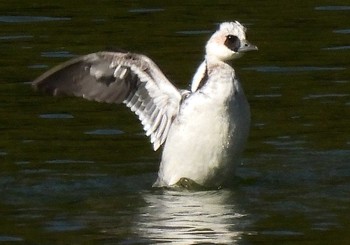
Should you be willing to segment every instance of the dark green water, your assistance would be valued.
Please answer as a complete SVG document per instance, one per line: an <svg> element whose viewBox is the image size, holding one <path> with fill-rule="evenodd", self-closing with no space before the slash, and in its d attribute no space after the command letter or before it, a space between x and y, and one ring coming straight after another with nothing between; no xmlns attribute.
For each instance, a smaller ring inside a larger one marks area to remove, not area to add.
<svg viewBox="0 0 350 245"><path fill-rule="evenodd" d="M143 244L162 243L191 244L348 244L350 239L350 23L350 6L348 1L305 0L301 1L166 1L82 1L13 0L0 2L0 216L0 243L49 244ZM236 61L234 66L240 77L251 105L252 115L252 128L243 163L237 171L237 184L229 189L214 191L188 192L157 190L151 188L158 169L160 153L153 151L136 118L124 107L89 102L73 98L54 98L33 92L28 83L47 69L74 56L115 47L147 54L154 59L173 82L185 88L202 57L205 43L216 23L235 18L249 27L248 39L259 47L259 52L251 53Z"/></svg>

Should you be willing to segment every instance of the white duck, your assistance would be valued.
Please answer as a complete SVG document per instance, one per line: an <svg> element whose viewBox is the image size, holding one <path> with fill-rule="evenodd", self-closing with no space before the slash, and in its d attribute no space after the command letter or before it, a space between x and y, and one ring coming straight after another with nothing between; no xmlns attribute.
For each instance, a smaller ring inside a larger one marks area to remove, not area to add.
<svg viewBox="0 0 350 245"><path fill-rule="evenodd" d="M55 95L72 95L99 102L116 103L124 103L139 117L147 136L150 136L154 151L164 145L157 181L152 185L156 187L182 185L182 181L195 183L205 187L219 187L232 180L235 167L240 163L240 156L249 133L250 121L250 109L241 85L236 76L235 71L229 63L233 59L238 57L244 52L258 49L246 40L245 32L246 28L237 21L222 23L219 28L211 37L207 43L205 59L197 70L193 78L190 91L176 89L152 60L144 55L126 52L98 52L79 57L57 66L37 78L33 83L34 88Z"/></svg>

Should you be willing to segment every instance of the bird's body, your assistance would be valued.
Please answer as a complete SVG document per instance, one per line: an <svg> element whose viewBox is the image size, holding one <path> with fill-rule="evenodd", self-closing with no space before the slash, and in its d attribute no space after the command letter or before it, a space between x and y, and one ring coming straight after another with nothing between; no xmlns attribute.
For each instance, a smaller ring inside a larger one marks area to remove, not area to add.
<svg viewBox="0 0 350 245"><path fill-rule="evenodd" d="M33 82L34 87L53 94L63 94L79 96L87 99L113 103L125 103L139 118L147 135L151 137L151 141L155 150L164 145L157 182L153 186L174 186L181 179L189 179L202 186L211 187L218 187L230 181L235 168L240 161L240 157L249 132L250 118L250 110L241 85L237 78L234 70L228 62L245 51L258 49L245 40L245 28L238 22L226 22L220 25L220 29L212 35L206 46L206 56L193 78L190 91L180 91L171 84L156 65L146 56L128 53L118 53L102 52L88 55L68 62L44 74Z"/></svg>
<svg viewBox="0 0 350 245"><path fill-rule="evenodd" d="M173 122L164 146L158 180L155 185L168 186L175 185L180 178L187 178L192 180L205 186L220 186L227 177L233 174L234 168L240 160L240 156L249 131L250 117L249 106L239 81L236 79L234 70L230 66L225 63L221 63L209 68L208 80L202 89L190 95L181 105L179 114Z"/></svg>

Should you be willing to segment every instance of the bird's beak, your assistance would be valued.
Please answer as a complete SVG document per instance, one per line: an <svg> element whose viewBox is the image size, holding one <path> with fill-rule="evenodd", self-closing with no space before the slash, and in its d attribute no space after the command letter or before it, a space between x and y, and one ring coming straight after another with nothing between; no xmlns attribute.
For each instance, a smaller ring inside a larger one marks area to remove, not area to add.
<svg viewBox="0 0 350 245"><path fill-rule="evenodd" d="M258 47L250 43L246 40L242 40L244 41L241 41L241 45L239 49L238 48L238 52L245 52L249 51L258 50Z"/></svg>

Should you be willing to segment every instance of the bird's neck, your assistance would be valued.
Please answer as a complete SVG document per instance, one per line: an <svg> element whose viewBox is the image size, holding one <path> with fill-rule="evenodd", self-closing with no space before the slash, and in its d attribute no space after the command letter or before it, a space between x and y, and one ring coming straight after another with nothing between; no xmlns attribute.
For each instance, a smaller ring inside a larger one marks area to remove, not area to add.
<svg viewBox="0 0 350 245"><path fill-rule="evenodd" d="M230 66L231 66L232 60L224 60L220 59L216 56L211 55L207 54L206 53L205 60L206 64L207 62L207 66L215 65L226 64Z"/></svg>

